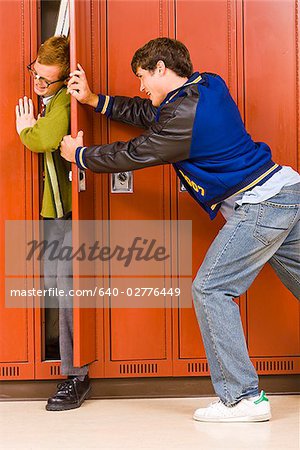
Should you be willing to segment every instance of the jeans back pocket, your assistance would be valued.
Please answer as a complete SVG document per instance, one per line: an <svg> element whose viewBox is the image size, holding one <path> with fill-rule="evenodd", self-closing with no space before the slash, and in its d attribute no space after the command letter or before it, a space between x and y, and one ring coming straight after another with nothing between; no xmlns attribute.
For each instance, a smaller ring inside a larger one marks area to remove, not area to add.
<svg viewBox="0 0 300 450"><path fill-rule="evenodd" d="M264 244L268 245L280 238L285 234L288 235L287 231L291 228L293 224L296 220L299 208L299 205L295 204L291 205L274 203L266 201L259 204L259 208L257 220L254 231L254 236Z"/></svg>

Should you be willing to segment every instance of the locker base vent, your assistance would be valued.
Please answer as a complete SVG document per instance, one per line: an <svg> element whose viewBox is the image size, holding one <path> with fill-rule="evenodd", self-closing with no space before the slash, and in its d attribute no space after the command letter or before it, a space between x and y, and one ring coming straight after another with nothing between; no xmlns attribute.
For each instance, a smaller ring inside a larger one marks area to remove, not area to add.
<svg viewBox="0 0 300 450"><path fill-rule="evenodd" d="M0 373L1 377L19 377L20 375L20 367L18 366L0 366Z"/></svg>
<svg viewBox="0 0 300 450"><path fill-rule="evenodd" d="M59 376L60 374L60 366L58 365L51 365L50 370L50 375L53 376Z"/></svg>
<svg viewBox="0 0 300 450"><path fill-rule="evenodd" d="M188 373L193 373L191 374L199 373L204 374L202 373L208 374L209 370L208 363L206 362L201 362L197 363L188 363Z"/></svg>
<svg viewBox="0 0 300 450"><path fill-rule="evenodd" d="M140 364L136 363L138 364L121 364L120 367L120 374L156 374L157 372L157 364L153 363L153 364L148 363Z"/></svg>
<svg viewBox="0 0 300 450"><path fill-rule="evenodd" d="M264 373L265 372L293 372L294 370L294 361L292 360L259 360L255 361L255 368L256 370Z"/></svg>

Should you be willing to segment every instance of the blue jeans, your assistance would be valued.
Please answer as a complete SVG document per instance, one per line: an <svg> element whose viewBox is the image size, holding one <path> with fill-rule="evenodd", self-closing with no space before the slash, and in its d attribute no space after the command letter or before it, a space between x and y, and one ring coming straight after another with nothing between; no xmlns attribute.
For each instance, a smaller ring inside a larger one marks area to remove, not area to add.
<svg viewBox="0 0 300 450"><path fill-rule="evenodd" d="M266 262L269 262L287 288L299 299L300 295L300 183L285 187L275 196L258 204L244 204L240 206L236 204L234 213L220 231L209 249L193 283L193 291L194 305L204 344L215 391L225 405L232 406L244 398L258 395L258 376L249 358L241 321L238 305L233 301L233 297L238 297L248 289Z"/></svg>

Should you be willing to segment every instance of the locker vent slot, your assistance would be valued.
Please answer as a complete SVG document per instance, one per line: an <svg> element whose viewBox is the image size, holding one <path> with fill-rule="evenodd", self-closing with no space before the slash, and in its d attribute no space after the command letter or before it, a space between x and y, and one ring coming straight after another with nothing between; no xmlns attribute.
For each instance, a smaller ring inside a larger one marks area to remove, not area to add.
<svg viewBox="0 0 300 450"><path fill-rule="evenodd" d="M208 364L207 362L200 362L198 363L188 363L188 373L208 373L209 369Z"/></svg>
<svg viewBox="0 0 300 450"><path fill-rule="evenodd" d="M2 377L19 377L20 375L20 367L18 366L0 366L0 372Z"/></svg>
<svg viewBox="0 0 300 450"><path fill-rule="evenodd" d="M285 371L293 371L294 369L294 361L292 360L263 360L259 361L256 361L255 366L256 370L263 371L270 371L274 372Z"/></svg>
<svg viewBox="0 0 300 450"><path fill-rule="evenodd" d="M60 366L58 365L54 365L50 366L50 375L52 376L56 376L60 375Z"/></svg>
<svg viewBox="0 0 300 450"><path fill-rule="evenodd" d="M157 373L157 364L155 363L146 363L142 364L121 364L120 367L120 374L150 374Z"/></svg>

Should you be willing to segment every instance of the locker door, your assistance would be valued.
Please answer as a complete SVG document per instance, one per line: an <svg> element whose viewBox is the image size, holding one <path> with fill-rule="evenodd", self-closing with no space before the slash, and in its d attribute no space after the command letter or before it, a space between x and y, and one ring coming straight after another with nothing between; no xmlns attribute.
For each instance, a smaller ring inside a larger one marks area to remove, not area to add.
<svg viewBox="0 0 300 450"><path fill-rule="evenodd" d="M86 2L70 0L70 54L71 72L77 68L77 62L81 63L84 68L92 87L93 74L92 33L93 28L92 17L92 10L93 2ZM86 228L82 225L82 221L94 220L94 177L92 172L80 172L73 163L72 172L72 207L73 229L73 248L78 249L80 244L85 243L87 237L84 234ZM93 362L96 358L96 312L94 307L87 308L85 302L86 298L74 295L74 366L80 366ZM84 145L93 144L92 128L93 112L91 108L82 105L72 98L71 103L71 130L72 136L76 136L79 130L84 130ZM90 289L94 284L95 273L89 272L88 277L83 276L82 267L75 258L73 267L74 273L74 290Z"/></svg>
<svg viewBox="0 0 300 450"><path fill-rule="evenodd" d="M197 2L179 0L176 4L175 36L187 45L190 52L195 71L217 73L223 77L229 86L231 93L237 102L238 94L236 62L236 16L235 3L222 0L217 2L205 1ZM205 352L195 314L194 309L174 309L174 341L173 345L174 357L174 375L208 375L208 368ZM173 218L192 220L193 228L193 277L194 277L210 245L225 221L220 213L214 221L210 220L208 216L196 203L187 192L181 190L178 181L174 175L173 182L173 190L176 201L173 205ZM239 302L243 321L244 319L244 300L242 296Z"/></svg>
<svg viewBox="0 0 300 450"><path fill-rule="evenodd" d="M1 163L2 171L0 183L0 246L1 250L0 265L0 288L1 292L0 309L0 379L8 380L15 379L34 379L34 346L33 323L33 309L32 298L14 299L8 295L9 289L31 289L33 285L33 278L26 276L27 268L32 273L31 263L24 267L25 271L20 277L9 276L9 270L5 263L6 255L14 265L14 258L18 258L23 251L20 247L17 254L5 255L5 220L23 221L32 219L32 154L23 147L15 128L15 107L20 97L30 93L30 87L29 78L26 73L26 65L30 62L37 40L37 10L35 2L25 1L0 1L0 16L4 18L1 25L1 54L3 65L0 76L2 89L0 114L1 132ZM18 307L19 300L23 300L23 308ZM11 224L8 223L6 231L8 235Z"/></svg>
<svg viewBox="0 0 300 450"><path fill-rule="evenodd" d="M282 2L258 2L246 1L244 7L245 29L244 33L245 71L245 116L247 128L255 139L266 141L272 149L274 161L282 165L288 165L297 170L297 162L300 131L299 116L299 2L292 0ZM249 334L248 338L249 350L257 369L262 373L300 373L300 340L299 303L280 281L268 264L262 271L247 293L247 318Z"/></svg>
<svg viewBox="0 0 300 450"><path fill-rule="evenodd" d="M116 307L116 299L111 298L107 300L109 307L105 311L105 349L106 353L105 372L108 377L135 376L163 376L172 374L171 347L171 309L165 306L169 300L162 304L163 308L148 308ZM130 63L135 50L153 38L167 34L167 22L165 18L165 2L155 1L124 1L110 0L107 4L106 57L108 94L131 96L140 95L138 80L131 70ZM161 166L132 172L133 182L133 192L112 191L113 175L107 176L106 192L107 198L107 205L105 210L106 218L112 221L119 220L135 221L142 220L148 221L170 219L169 198L169 166ZM140 133L144 130L135 130L131 127L111 121L108 125L108 141L127 140ZM168 281L163 279L163 272L151 280L144 277L138 279L133 276L123 279L122 289L128 287L163 287ZM120 278L116 272L111 272L110 287L121 286ZM130 297L123 300L130 303ZM160 229L168 235L168 230Z"/></svg>

